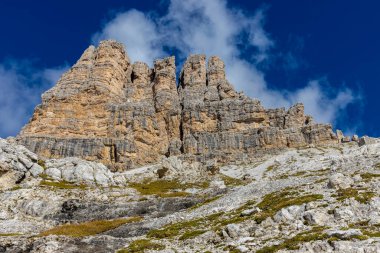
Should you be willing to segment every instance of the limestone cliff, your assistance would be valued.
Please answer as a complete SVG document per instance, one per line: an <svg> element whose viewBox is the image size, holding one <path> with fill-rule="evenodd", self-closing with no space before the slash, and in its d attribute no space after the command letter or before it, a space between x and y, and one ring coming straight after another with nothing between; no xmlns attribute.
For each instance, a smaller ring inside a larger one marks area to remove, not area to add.
<svg viewBox="0 0 380 253"><path fill-rule="evenodd" d="M164 156L178 155L202 161L215 159L221 162L239 160L248 160L258 152L283 148L304 146L310 144L322 144L337 143L337 138L329 125L313 123L312 117L304 115L304 108L302 104L297 104L289 109L265 109L258 101L236 92L231 84L226 80L224 63L217 57L211 57L207 64L205 55L192 55L186 61L180 74L178 89L176 83L176 70L174 57L156 60L152 70L147 64L140 62L131 63L122 44L112 41L103 41L97 48L90 46L72 68L64 74L55 86L42 95L42 104L37 107L31 120L23 129L18 137L19 142L43 157L54 158L74 156L103 163L116 170L121 170L156 162Z"/></svg>

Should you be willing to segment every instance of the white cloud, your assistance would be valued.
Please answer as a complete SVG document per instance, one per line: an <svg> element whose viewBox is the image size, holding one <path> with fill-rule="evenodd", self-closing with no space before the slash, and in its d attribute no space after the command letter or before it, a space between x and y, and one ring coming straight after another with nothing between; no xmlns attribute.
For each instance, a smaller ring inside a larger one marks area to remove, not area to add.
<svg viewBox="0 0 380 253"><path fill-rule="evenodd" d="M27 62L14 61L8 62L10 61L0 64L0 86L1 90L0 95L0 137L6 137L18 134L22 126L25 124L32 114L34 108L40 101L40 97L41 93L51 87L59 78L62 73L67 70L68 66L63 66L55 68L51 68L40 70L35 69Z"/></svg>
<svg viewBox="0 0 380 253"><path fill-rule="evenodd" d="M180 57L181 63L188 54L203 53L209 56L218 55L225 61L227 76L231 83L239 90L243 90L247 95L260 99L266 107L288 107L297 102L304 102L307 113L315 117L318 122L334 122L342 110L356 99L351 91L347 88L331 93L325 92L321 85L320 81L311 81L303 88L293 91L273 89L269 88L265 80L265 73L256 66L270 58L270 49L274 47L275 43L264 29L266 7L257 10L255 14L246 14L243 10L230 8L225 0L170 0L166 15L159 17L133 10L118 14L103 27L101 31L93 37L93 41L97 42L102 39L115 39L125 44L132 60L141 60L151 64L155 58L175 54L163 48L175 49ZM247 52L256 52L247 56Z"/></svg>
<svg viewBox="0 0 380 253"><path fill-rule="evenodd" d="M129 57L134 60L139 60L150 64L155 59L163 56L164 54L161 42L160 44L161 36L157 30L156 24L145 14L133 9L124 13L120 13L103 28L102 31L94 35L92 39L94 42L110 38L123 42L127 46Z"/></svg>
<svg viewBox="0 0 380 253"><path fill-rule="evenodd" d="M294 92L289 94L290 100L293 104L301 100L304 104L306 113L315 117L318 122L326 123L333 122L338 116L339 111L344 109L350 103L356 99L350 90L346 88L338 91L333 98L329 97L327 93L322 90L325 89L331 89L328 83L322 86L321 82L325 82L327 81L322 79L320 80L314 80L309 82L307 86Z"/></svg>

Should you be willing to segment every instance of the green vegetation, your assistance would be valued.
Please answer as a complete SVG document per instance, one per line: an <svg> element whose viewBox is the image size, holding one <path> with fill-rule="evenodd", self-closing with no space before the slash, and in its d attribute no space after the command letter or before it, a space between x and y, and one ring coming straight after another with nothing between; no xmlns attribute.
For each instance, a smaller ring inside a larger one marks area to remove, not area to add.
<svg viewBox="0 0 380 253"><path fill-rule="evenodd" d="M289 178L289 174L284 173L286 174L281 174L275 177L275 179L278 179L276 180L281 179L288 179Z"/></svg>
<svg viewBox="0 0 380 253"><path fill-rule="evenodd" d="M236 246L229 245L223 248L224 251L228 251L230 253L238 253L242 252L235 247Z"/></svg>
<svg viewBox="0 0 380 253"><path fill-rule="evenodd" d="M169 169L165 167L164 167L162 168L161 168L157 170L157 175L158 173L159 178L163 178L164 177L166 173Z"/></svg>
<svg viewBox="0 0 380 253"><path fill-rule="evenodd" d="M339 189L337 190L337 194L333 195L333 197L336 197L338 201L343 201L346 199L353 198L359 202L362 203L368 203L375 195L375 193L367 191L362 191L366 189L363 189L348 188L346 189Z"/></svg>
<svg viewBox="0 0 380 253"><path fill-rule="evenodd" d="M203 228L209 225L213 225L217 222L219 217L223 215L225 213L217 213L205 217L177 223L171 224L165 226L161 229L158 229L152 230L148 232L147 236L151 238L158 238L156 239L169 238L174 237L179 235L183 232L184 236L187 232L188 235L191 234L194 236L195 231L199 229L195 229L193 228L201 227Z"/></svg>
<svg viewBox="0 0 380 253"><path fill-rule="evenodd" d="M369 220L364 220L366 221L362 221L355 223L349 224L349 228L352 228L361 229L362 232L365 237L380 237L380 224L369 224Z"/></svg>
<svg viewBox="0 0 380 253"><path fill-rule="evenodd" d="M165 246L161 244L152 242L150 240L144 239L140 239L142 240L137 240L132 242L128 247L129 248L118 250L117 253L142 253L146 251L144 250L161 250L165 249Z"/></svg>
<svg viewBox="0 0 380 253"><path fill-rule="evenodd" d="M155 181L145 181L141 183L130 183L129 186L135 189L144 195L156 195L160 197L183 197L189 195L189 193L182 191L188 188L206 188L209 186L209 182L192 183L188 183L184 184L179 182L176 180L159 180Z"/></svg>
<svg viewBox="0 0 380 253"><path fill-rule="evenodd" d="M93 235L101 233L109 230L114 229L124 224L140 221L143 218L139 217L131 217L129 218L118 219L112 220L105 220L91 221L78 224L67 224L56 227L41 233L38 235L40 236L57 235L61 235L73 237L81 237Z"/></svg>
<svg viewBox="0 0 380 253"><path fill-rule="evenodd" d="M276 165L271 165L266 168L266 172L274 171L274 170L278 168L278 166Z"/></svg>
<svg viewBox="0 0 380 253"><path fill-rule="evenodd" d="M237 210L236 208L236 212L240 213L245 210L248 209L253 208L256 203L256 201L254 200L251 200L247 201L244 205L240 206Z"/></svg>
<svg viewBox="0 0 380 253"><path fill-rule="evenodd" d="M243 180L234 178L232 177L226 176L228 175L221 174L221 177L224 182L226 186L238 186L243 185L246 183Z"/></svg>
<svg viewBox="0 0 380 253"><path fill-rule="evenodd" d="M323 227L314 227L312 230L300 233L291 238L285 240L281 243L277 245L267 246L255 252L258 253L273 253L284 249L291 250L295 250L299 249L299 245L303 243L308 242L327 239L329 236L325 233L323 233L323 230L327 228Z"/></svg>
<svg viewBox="0 0 380 253"><path fill-rule="evenodd" d="M42 173L38 175L40 176L38 177L40 177L45 180L51 180L49 181L54 180L47 175L48 174Z"/></svg>
<svg viewBox="0 0 380 253"><path fill-rule="evenodd" d="M204 230L195 230L193 231L187 231L178 239L183 240L190 239L198 236L199 235L203 234L204 233L208 231Z"/></svg>
<svg viewBox="0 0 380 253"><path fill-rule="evenodd" d="M260 223L267 218L271 217L283 208L294 205L299 205L310 202L318 200L323 199L323 195L317 194L313 194L301 196L297 196L297 193L289 189L285 189L284 191L280 192L274 192L266 195L262 200L257 206L263 211L259 213L255 216L256 222Z"/></svg>
<svg viewBox="0 0 380 253"><path fill-rule="evenodd" d="M376 231L370 230L366 229L368 230L362 230L363 234L364 235L370 237L380 237L380 231Z"/></svg>
<svg viewBox="0 0 380 253"><path fill-rule="evenodd" d="M322 178L320 179L319 179L314 182L315 184L322 183L327 181L327 178Z"/></svg>
<svg viewBox="0 0 380 253"><path fill-rule="evenodd" d="M43 168L45 170L46 169L46 165L44 160L38 159L37 162L37 164Z"/></svg>
<svg viewBox="0 0 380 253"><path fill-rule="evenodd" d="M204 201L197 204L189 208L188 210L192 210L204 205L212 202L220 198L221 196L222 195L217 195L219 196L215 196L210 198L205 199Z"/></svg>
<svg viewBox="0 0 380 253"><path fill-rule="evenodd" d="M11 191L15 191L23 188L19 185L17 185L15 186L10 189Z"/></svg>
<svg viewBox="0 0 380 253"><path fill-rule="evenodd" d="M380 176L380 174L366 173L364 173L360 175L362 177L363 181L368 182L375 178L379 178Z"/></svg>
<svg viewBox="0 0 380 253"><path fill-rule="evenodd" d="M261 202L257 206L263 211L255 214L242 216L242 211L255 207L255 201L251 200L240 207L230 212L221 212L204 217L187 221L167 225L159 229L152 230L148 232L147 236L151 238L161 239L166 238L172 238L178 236L183 240L194 237L204 232L204 229L208 228L210 230L219 231L228 224L244 222L249 219L255 219L258 223L269 217L272 217L276 212L285 207L293 205L299 205L313 201L318 200L323 198L323 195L311 194L312 195L296 196L298 194L290 189L286 189L282 192L278 193L272 193L265 196Z"/></svg>
<svg viewBox="0 0 380 253"><path fill-rule="evenodd" d="M84 190L88 187L84 184L80 184L78 185L65 181L57 181L59 182L53 181L44 180L40 182L40 186L44 186L56 188L63 189L79 189Z"/></svg>
<svg viewBox="0 0 380 253"><path fill-rule="evenodd" d="M289 175L292 177L297 177L305 175L307 172L305 171L300 171L298 172L297 172L293 174Z"/></svg>
<svg viewBox="0 0 380 253"><path fill-rule="evenodd" d="M23 234L19 233L0 233L0 237L16 236L19 236Z"/></svg>

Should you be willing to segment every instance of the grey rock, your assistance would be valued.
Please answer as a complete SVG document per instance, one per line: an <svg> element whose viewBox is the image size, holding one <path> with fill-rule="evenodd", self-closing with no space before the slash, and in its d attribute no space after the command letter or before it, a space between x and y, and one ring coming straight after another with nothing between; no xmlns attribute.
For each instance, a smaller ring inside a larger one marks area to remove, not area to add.
<svg viewBox="0 0 380 253"><path fill-rule="evenodd" d="M351 208L345 207L339 207L341 208L336 208L334 211L334 218L338 220L350 221L355 215Z"/></svg>
<svg viewBox="0 0 380 253"><path fill-rule="evenodd" d="M276 152L289 147L301 147L309 145L323 145L337 143L337 136L332 130L331 125L314 123L310 115L304 115L304 105L296 104L287 109L265 109L258 100L252 99L236 91L226 78L225 65L219 57L213 56L206 62L206 55L192 55L188 57L180 73L178 88L176 82L176 69L174 56L155 60L153 69L143 62L131 63L123 45L114 41L101 41L98 47L90 46L71 69L65 73L54 87L43 94L42 104L37 107L31 120L23 129L16 141L46 159L76 157L91 161L101 162L114 171L121 171L159 162L164 156L180 156L189 161L205 162L212 160L223 163L248 161L253 160L256 154L269 151Z"/></svg>
<svg viewBox="0 0 380 253"><path fill-rule="evenodd" d="M344 135L342 131L338 129L337 131L336 129L336 134L339 142L342 142L344 138Z"/></svg>
<svg viewBox="0 0 380 253"><path fill-rule="evenodd" d="M354 181L353 182L352 178L346 176L341 173L336 173L329 177L328 187L330 188L339 189L345 189L351 187Z"/></svg>
<svg viewBox="0 0 380 253"><path fill-rule="evenodd" d="M377 143L378 141L378 139L369 137L368 136L364 136L360 138L359 141L359 146L367 145Z"/></svg>
<svg viewBox="0 0 380 253"><path fill-rule="evenodd" d="M250 252L249 248L247 248L247 247L243 245L240 245L236 247L237 250L241 252Z"/></svg>
<svg viewBox="0 0 380 253"><path fill-rule="evenodd" d="M340 239L349 239L355 236L359 236L363 234L362 233L360 229L349 229L347 230L331 230L327 231L327 234L332 237L336 237Z"/></svg>
<svg viewBox="0 0 380 253"><path fill-rule="evenodd" d="M323 226L328 222L329 218L327 214L322 211L318 210L309 210L304 213L303 217L309 224Z"/></svg>
<svg viewBox="0 0 380 253"><path fill-rule="evenodd" d="M247 209L241 212L241 216L249 216L257 213L261 211L259 208L255 207L256 208Z"/></svg>
<svg viewBox="0 0 380 253"><path fill-rule="evenodd" d="M29 170L29 171L33 177L37 177L38 176L44 172L44 170L41 166L36 163L34 163L30 169Z"/></svg>
<svg viewBox="0 0 380 253"><path fill-rule="evenodd" d="M226 230L229 236L229 237L234 238L238 238L241 234L241 230L239 225L233 224L229 224L226 226Z"/></svg>

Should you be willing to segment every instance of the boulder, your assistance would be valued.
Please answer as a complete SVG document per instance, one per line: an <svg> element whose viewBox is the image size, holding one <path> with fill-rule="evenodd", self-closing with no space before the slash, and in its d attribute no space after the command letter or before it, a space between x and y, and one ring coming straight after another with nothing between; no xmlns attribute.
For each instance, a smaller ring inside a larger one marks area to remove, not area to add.
<svg viewBox="0 0 380 253"><path fill-rule="evenodd" d="M336 173L329 177L328 186L329 188L340 189L344 189L348 188L352 186L354 182L352 178L344 175L341 173Z"/></svg>
<svg viewBox="0 0 380 253"><path fill-rule="evenodd" d="M343 240L347 239L351 239L353 237L357 236L361 236L362 234L361 230L359 229L349 229L347 230L331 230L327 231L327 234L331 237L336 237Z"/></svg>
<svg viewBox="0 0 380 253"><path fill-rule="evenodd" d="M360 138L359 141L359 146L367 145L372 144L374 144L378 142L378 140L379 139L366 136L364 136Z"/></svg>

